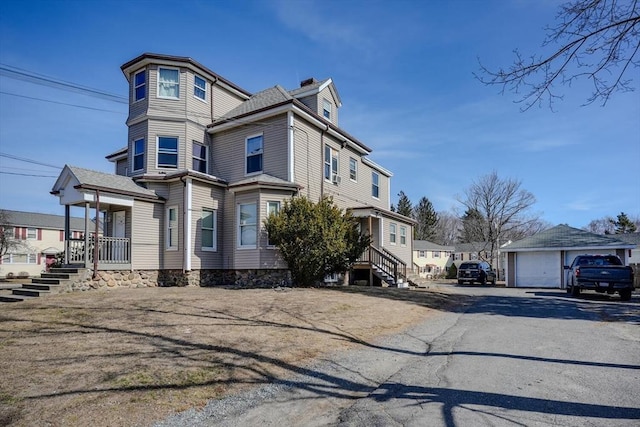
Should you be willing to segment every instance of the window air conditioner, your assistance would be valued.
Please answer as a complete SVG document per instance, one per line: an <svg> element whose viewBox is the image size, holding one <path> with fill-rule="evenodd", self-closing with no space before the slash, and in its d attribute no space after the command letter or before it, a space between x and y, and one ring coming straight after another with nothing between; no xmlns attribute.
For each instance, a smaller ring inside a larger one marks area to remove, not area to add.
<svg viewBox="0 0 640 427"><path fill-rule="evenodd" d="M340 184L341 180L341 177L336 174L332 174L332 180L333 184Z"/></svg>

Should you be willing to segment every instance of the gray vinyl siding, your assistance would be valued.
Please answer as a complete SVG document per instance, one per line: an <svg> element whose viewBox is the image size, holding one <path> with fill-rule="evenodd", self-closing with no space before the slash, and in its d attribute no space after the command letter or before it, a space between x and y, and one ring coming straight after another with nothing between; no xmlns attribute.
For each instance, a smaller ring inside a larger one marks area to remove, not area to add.
<svg viewBox="0 0 640 427"><path fill-rule="evenodd" d="M411 268L413 260L412 256L413 228L411 224L402 221L395 218L385 217L383 219L383 234L382 239L384 248L405 262L408 268ZM391 245L390 238L390 231L392 223L396 224L396 243ZM406 245L400 244L401 240L400 227L406 227L407 232L406 237Z"/></svg>
<svg viewBox="0 0 640 427"><path fill-rule="evenodd" d="M359 175L358 179L362 179L363 182L361 186L363 193L368 201L369 205L388 210L390 208L389 199L389 191L390 179L380 171L376 171L379 177L379 196L377 199L372 196L372 172L376 170L361 162L363 173Z"/></svg>
<svg viewBox="0 0 640 427"><path fill-rule="evenodd" d="M218 187L212 187L206 184L197 182L193 182L192 191L192 238L193 246L191 250L193 254L192 259L192 269L218 269L222 268L222 222L224 206L223 200L224 194L224 190ZM216 252L202 250L201 220L203 208L216 210L216 216L217 220L216 227Z"/></svg>
<svg viewBox="0 0 640 427"><path fill-rule="evenodd" d="M321 115L321 110L318 110L318 98L317 93L316 95L312 95L304 97L299 99L301 102L315 113Z"/></svg>
<svg viewBox="0 0 640 427"><path fill-rule="evenodd" d="M206 133L206 128L192 123L186 123L185 154L184 162L179 161L179 168L193 169L193 141L203 145L209 146L208 141L208 137ZM210 166L211 160L207 158L208 168L208 173L210 173ZM210 150L209 148L209 158L210 156Z"/></svg>
<svg viewBox="0 0 640 427"><path fill-rule="evenodd" d="M260 121L260 126L245 126L218 133L212 136L211 141L212 174L223 178L232 183L246 178L245 149L246 137L263 134L263 173L271 175L286 180L288 179L288 146L287 123L286 114Z"/></svg>
<svg viewBox="0 0 640 427"><path fill-rule="evenodd" d="M148 169L150 164L149 149L149 143L147 133L148 121L143 121L143 122L130 126L128 130L128 175L131 176L144 174ZM145 148L143 169L136 171L133 170L134 146L135 141L142 138L145 140Z"/></svg>
<svg viewBox="0 0 640 427"><path fill-rule="evenodd" d="M122 176L127 176L129 169L128 163L128 159L117 160L115 168L116 172L115 173Z"/></svg>
<svg viewBox="0 0 640 427"><path fill-rule="evenodd" d="M179 99L158 98L158 68L176 69L178 67L166 66L150 65L148 71L148 82L149 104L148 113L149 115L162 117L166 119L172 119L185 120L187 110L186 97L186 92L188 89L187 79L188 74L185 69L179 69Z"/></svg>
<svg viewBox="0 0 640 427"><path fill-rule="evenodd" d="M132 120L146 114L147 109L149 104L149 75L148 70L145 70L146 76L146 94L144 99L136 102L134 102L135 90L135 74L136 74L143 69L139 69L130 74L129 93L129 115L128 120Z"/></svg>
<svg viewBox="0 0 640 427"><path fill-rule="evenodd" d="M239 97L216 85L214 85L212 89L212 94L213 114L215 119L219 118L236 107L241 104L244 100Z"/></svg>
<svg viewBox="0 0 640 427"><path fill-rule="evenodd" d="M184 238L184 216L185 212L184 207L184 191L183 193L184 184L180 181L169 184L169 196L165 203L165 213L163 216L163 235L166 228L166 209L172 207L177 207L178 226L178 241L177 250L167 250L165 241L162 242L162 250L164 253L164 269L183 269Z"/></svg>
<svg viewBox="0 0 640 427"><path fill-rule="evenodd" d="M218 233L222 240L218 242L218 247L221 252L223 269L233 269L235 264L236 232L236 201L235 194L227 191L225 194L224 204L219 212L223 213L219 219L219 224L221 224L221 228Z"/></svg>
<svg viewBox="0 0 640 427"><path fill-rule="evenodd" d="M261 268L260 263L259 264L260 259L259 232L256 249L239 249L237 242L238 229L237 218L237 209L240 204L257 203L257 212L260 213L260 196L258 192L251 192L244 194L236 194L235 201L235 205L233 214L234 222L234 229L235 229L233 242L234 246L234 263L233 268L238 269L252 269ZM258 220L257 229L260 230L261 227L259 215Z"/></svg>
<svg viewBox="0 0 640 427"><path fill-rule="evenodd" d="M149 122L149 127L147 141L148 155L147 153L148 164L146 167L148 173L157 173L163 171L175 171L177 168L157 168L157 149L158 137L178 137L178 165L177 169L181 169L185 168L186 148L185 122L163 121L154 120Z"/></svg>
<svg viewBox="0 0 640 427"><path fill-rule="evenodd" d="M316 127L297 116L294 116L294 179L296 183L302 186L301 194L306 196L311 200L315 201L319 199L322 191L323 161L323 146L321 142L321 131Z"/></svg>
<svg viewBox="0 0 640 427"><path fill-rule="evenodd" d="M131 219L130 223L131 231L131 242L132 268L141 270L156 269L162 268L162 264L164 251L164 205L159 203L154 203L139 201L136 200L131 211Z"/></svg>
<svg viewBox="0 0 640 427"><path fill-rule="evenodd" d="M193 71L187 69L185 73L186 79L186 86L185 95L187 108L186 113L187 119L204 127L212 122L211 113L211 83L208 78L201 74L194 73ZM194 95L195 81L194 83L195 75L197 75L205 80L206 93L204 101ZM181 92L180 96L183 96Z"/></svg>
<svg viewBox="0 0 640 427"><path fill-rule="evenodd" d="M317 97L317 102L316 111L320 116L324 117L323 113L324 105L324 99L330 102L332 106L331 117L331 122L337 126L338 126L338 108L336 104L332 94L328 86L321 91Z"/></svg>
<svg viewBox="0 0 640 427"><path fill-rule="evenodd" d="M279 255L277 248L268 245L268 237L264 223L268 216L267 206L268 202L279 202L281 210L286 200L290 200L292 193L280 191L261 191L260 196L260 203L258 211L259 212L260 230L259 234L260 256L259 268L266 269L276 268L275 269L287 268L286 264Z"/></svg>

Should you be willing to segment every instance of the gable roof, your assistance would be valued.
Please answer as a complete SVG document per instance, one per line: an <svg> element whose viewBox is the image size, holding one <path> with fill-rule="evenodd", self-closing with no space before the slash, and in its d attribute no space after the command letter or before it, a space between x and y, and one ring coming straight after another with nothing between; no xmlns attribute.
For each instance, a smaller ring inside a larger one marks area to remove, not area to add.
<svg viewBox="0 0 640 427"><path fill-rule="evenodd" d="M7 215L8 225L19 227L24 227L59 230L64 230L65 217L62 215L47 214L32 212L18 211L2 209ZM74 217L70 217L70 228L74 231L80 231L84 230L84 218Z"/></svg>
<svg viewBox="0 0 640 427"><path fill-rule="evenodd" d="M605 236L574 228L567 225L562 224L555 227L545 230L527 238L505 245L503 249L506 252L559 250L598 249L607 249L611 250L620 249L632 249L636 247L636 244L626 242L613 237Z"/></svg>
<svg viewBox="0 0 640 427"><path fill-rule="evenodd" d="M275 86L262 91L255 94L235 108L223 115L219 120L223 121L227 119L242 115L245 115L254 112L289 101L293 99L286 90L279 85Z"/></svg>
<svg viewBox="0 0 640 427"><path fill-rule="evenodd" d="M159 196L153 191L142 187L136 184L132 178L73 166L65 165L65 166L51 191L52 194L58 194L61 189L65 186L69 179L73 178L77 181L76 188L90 190L103 190L114 194L118 194L144 198L159 199Z"/></svg>
<svg viewBox="0 0 640 427"><path fill-rule="evenodd" d="M323 90L328 87L332 95L337 106L340 107L342 106L341 100L336 88L331 78L320 81L315 81L315 79L309 79L313 82L296 89L289 91L290 95L297 99L312 95L318 94Z"/></svg>
<svg viewBox="0 0 640 427"><path fill-rule="evenodd" d="M414 240L413 251L422 250L430 250L449 251L453 251L455 248L452 246L443 246L433 242L425 240Z"/></svg>

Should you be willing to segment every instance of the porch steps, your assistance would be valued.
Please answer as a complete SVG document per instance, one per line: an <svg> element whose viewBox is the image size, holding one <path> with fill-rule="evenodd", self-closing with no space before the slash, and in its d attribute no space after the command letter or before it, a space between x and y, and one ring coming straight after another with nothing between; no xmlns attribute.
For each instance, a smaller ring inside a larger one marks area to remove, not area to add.
<svg viewBox="0 0 640 427"><path fill-rule="evenodd" d="M30 299L49 295L59 293L63 283L78 273L78 268L62 267L64 268L52 268L50 272L42 273L40 278L32 278L30 284L22 284L17 288L11 290L11 295L4 295L0 294L0 303L5 302L18 302Z"/></svg>

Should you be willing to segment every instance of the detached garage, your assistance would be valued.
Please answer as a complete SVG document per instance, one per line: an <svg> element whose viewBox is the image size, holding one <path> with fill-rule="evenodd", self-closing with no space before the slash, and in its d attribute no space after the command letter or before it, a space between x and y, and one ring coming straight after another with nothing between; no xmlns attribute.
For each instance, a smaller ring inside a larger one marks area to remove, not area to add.
<svg viewBox="0 0 640 427"><path fill-rule="evenodd" d="M636 248L635 244L616 239L613 235L609 236L600 235L563 225L559 225L535 235L503 246L502 250L506 258L506 266L505 270L506 286L511 287L565 288L565 279L564 265L569 265L578 254L614 254L620 257L624 264L628 264L632 249Z"/></svg>

